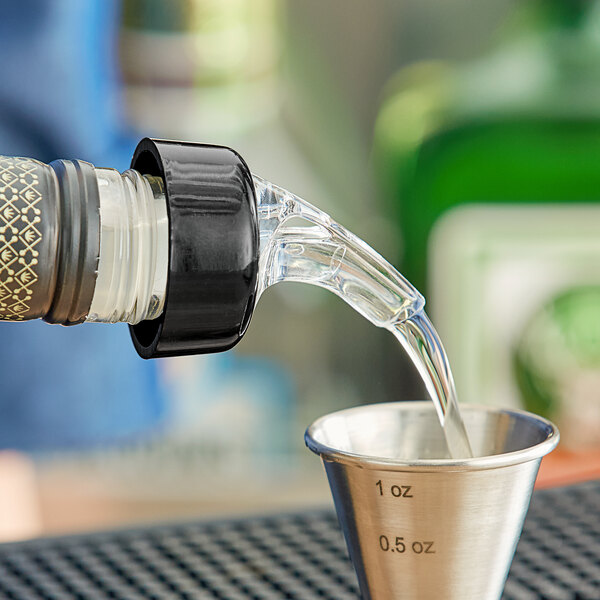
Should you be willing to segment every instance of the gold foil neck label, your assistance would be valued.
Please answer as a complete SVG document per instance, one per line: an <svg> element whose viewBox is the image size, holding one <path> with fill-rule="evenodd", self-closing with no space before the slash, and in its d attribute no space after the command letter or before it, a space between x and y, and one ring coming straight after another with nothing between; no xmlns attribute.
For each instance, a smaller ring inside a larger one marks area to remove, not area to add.
<svg viewBox="0 0 600 600"><path fill-rule="evenodd" d="M37 270L39 252L36 248L42 240L42 234L39 227L41 220L41 209L38 205L42 198L38 173L39 164L29 159L0 156L0 320L20 321L25 319L30 308L30 302L33 295L33 287L39 278Z"/></svg>

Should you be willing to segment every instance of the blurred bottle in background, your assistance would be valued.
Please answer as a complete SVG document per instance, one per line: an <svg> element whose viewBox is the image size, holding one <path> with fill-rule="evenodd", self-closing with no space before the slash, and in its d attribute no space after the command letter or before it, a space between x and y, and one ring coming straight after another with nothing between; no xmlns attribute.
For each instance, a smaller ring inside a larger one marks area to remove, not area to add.
<svg viewBox="0 0 600 600"><path fill-rule="evenodd" d="M126 168L136 141L123 127L114 49L117 30L118 2L111 0L59 0L49 3L41 0L4 4L0 21L0 52L3 56L0 92L0 154L29 156L45 161L61 158L80 158L122 169ZM55 453L89 451L94 448L116 445L151 435L159 426L167 408L158 382L156 365L139 360L131 346L127 327L50 327L38 321L17 325L6 323L1 325L0 364L0 448L28 452L38 460L38 474ZM9 483L33 479L26 462L10 459L11 473L23 464L23 477L9 479L3 466L3 495L24 490L22 494L36 494L35 485L22 486ZM22 497L11 505L24 507L38 502L38 498ZM16 530L23 513L6 516ZM0 221L5 221L8 215L0 215Z"/></svg>
<svg viewBox="0 0 600 600"><path fill-rule="evenodd" d="M461 401L522 405L557 420L562 432L571 412L579 412L587 404L585 423L578 421L586 433L565 426L564 444L576 448L583 439L600 441L600 418L594 393L585 398L570 398L584 369L599 373L593 347L585 341L585 328L559 310L572 290L600 283L600 240L597 232L600 216L600 3L563 0L538 0L517 5L499 43L482 58L460 64L422 62L401 70L392 80L376 126L375 152L380 180L403 241L403 273L427 294L435 324L448 349ZM561 403L533 401L534 365L536 374L553 372L553 377L544 381L550 395L561 394ZM588 303L578 317L593 324L600 307ZM579 361L581 372L570 369ZM550 361L557 354L565 359ZM535 317L541 310L546 317Z"/></svg>
<svg viewBox="0 0 600 600"><path fill-rule="evenodd" d="M277 112L280 96L277 81L277 67L280 47L276 32L277 0L140 0L125 0L123 4L121 40L121 61L130 122L140 131L149 131L179 139L191 139L224 144L223 137L250 130L272 119Z"/></svg>
<svg viewBox="0 0 600 600"><path fill-rule="evenodd" d="M0 47L3 57L3 84L0 91L0 154L32 156L46 162L58 158L81 158L122 169L127 167L136 139L125 134L119 114L117 74L112 58L117 2L100 0L83 3L67 0L50 3L28 0L4 8L1 23ZM126 327L91 327L63 328L32 322L17 327L3 323L0 356L2 384L0 430L0 445L30 451L41 451L93 445L125 439L155 426L165 409L157 384L155 365L140 362L131 347Z"/></svg>

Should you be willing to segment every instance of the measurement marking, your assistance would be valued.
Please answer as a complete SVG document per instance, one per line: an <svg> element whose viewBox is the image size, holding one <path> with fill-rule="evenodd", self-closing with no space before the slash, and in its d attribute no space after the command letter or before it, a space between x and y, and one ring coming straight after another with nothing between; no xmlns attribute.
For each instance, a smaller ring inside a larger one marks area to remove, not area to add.
<svg viewBox="0 0 600 600"><path fill-rule="evenodd" d="M423 541L415 540L411 542L405 540L405 538L400 536L392 537L392 541L388 535L383 534L379 536L379 546L382 551L403 554L408 551L416 555L429 554L436 554L436 550L434 548L434 541Z"/></svg>
<svg viewBox="0 0 600 600"><path fill-rule="evenodd" d="M387 492L396 498L413 498L412 490L412 486L400 485L392 485ZM387 495L383 492L387 489L381 479L374 484L378 489L379 495L382 496Z"/></svg>

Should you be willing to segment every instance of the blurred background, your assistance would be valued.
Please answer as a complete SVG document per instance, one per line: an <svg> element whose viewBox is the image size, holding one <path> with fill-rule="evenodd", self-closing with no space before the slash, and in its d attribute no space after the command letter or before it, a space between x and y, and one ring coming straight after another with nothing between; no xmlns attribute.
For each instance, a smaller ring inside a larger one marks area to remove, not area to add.
<svg viewBox="0 0 600 600"><path fill-rule="evenodd" d="M394 263L427 297L430 314L448 348L461 401L523 407L556 420L563 435L560 451L544 462L541 484L563 483L600 474L600 3L571 0L374 0L367 3L354 0L23 0L3 6L1 32L0 153L41 159L76 158L124 171L139 137L150 136L230 145L240 152L254 172L302 196L340 221ZM249 331L236 350L222 355L141 361L134 352L125 325L89 325L64 329L40 323L3 324L0 352L0 540L221 513L270 511L328 503L330 494L318 460L303 449L303 429L319 415L361 403L424 398L426 393L397 343L324 290L289 283L268 290L257 307Z"/></svg>

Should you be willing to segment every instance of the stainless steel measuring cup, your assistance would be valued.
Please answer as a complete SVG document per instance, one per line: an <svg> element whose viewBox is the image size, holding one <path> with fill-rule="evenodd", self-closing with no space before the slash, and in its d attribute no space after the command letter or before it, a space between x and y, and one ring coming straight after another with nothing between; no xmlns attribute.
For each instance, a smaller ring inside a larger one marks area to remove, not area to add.
<svg viewBox="0 0 600 600"><path fill-rule="evenodd" d="M362 406L329 414L315 421L306 431L305 440L308 447L322 457L334 500L338 517L358 579L363 598L371 600L499 600L527 511L541 458L555 447L559 439L558 429L547 420L523 411L464 405L461 410L475 458L459 460L445 458L448 449L432 402L395 402Z"/></svg>

